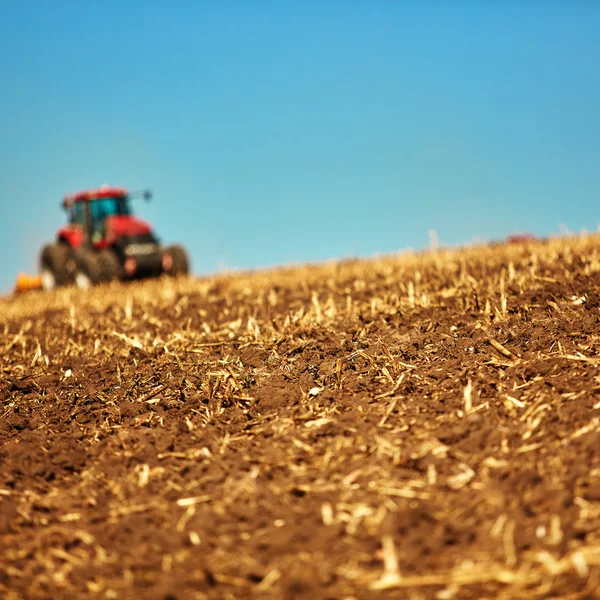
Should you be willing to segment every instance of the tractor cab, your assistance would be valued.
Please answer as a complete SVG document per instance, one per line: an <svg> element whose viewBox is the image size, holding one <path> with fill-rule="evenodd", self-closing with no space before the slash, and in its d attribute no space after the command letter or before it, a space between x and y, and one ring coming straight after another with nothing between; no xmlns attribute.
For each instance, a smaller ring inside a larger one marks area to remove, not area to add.
<svg viewBox="0 0 600 600"><path fill-rule="evenodd" d="M82 244L87 244L99 249L107 247L119 242L121 238L125 238L139 236L154 237L151 233L151 227L146 223L133 215L130 202L132 195L124 188L105 186L95 190L88 190L64 197L63 206L68 216L68 225L61 229L59 233L59 239L64 239L72 248L77 248ZM147 191L142 193L145 199L149 199L152 195Z"/></svg>
<svg viewBox="0 0 600 600"><path fill-rule="evenodd" d="M77 201L65 206L68 215L69 225L73 227L79 227L84 232L89 228L88 234L93 244L96 244L106 237L106 225L107 219L111 219L116 216L132 217L132 213L128 196L108 196L92 199L88 201L87 206L85 201ZM88 215L86 215L86 208L89 210L89 227L88 224Z"/></svg>

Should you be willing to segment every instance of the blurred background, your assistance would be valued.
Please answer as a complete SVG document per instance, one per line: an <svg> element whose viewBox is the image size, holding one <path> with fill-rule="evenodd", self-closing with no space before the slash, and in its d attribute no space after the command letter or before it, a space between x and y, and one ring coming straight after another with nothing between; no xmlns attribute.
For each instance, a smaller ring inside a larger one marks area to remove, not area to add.
<svg viewBox="0 0 600 600"><path fill-rule="evenodd" d="M42 243L51 240L66 217L58 206L64 194L106 183L153 190L154 201L137 205L139 215L152 223L164 243L179 241L188 247L195 274L391 252L428 247L432 238L447 246L489 240L524 231L539 235L597 229L600 185L600 3L589 1L420 2L358 1L252 2L150 1L0 1L0 292L9 292L18 270L37 272L37 256Z"/></svg>

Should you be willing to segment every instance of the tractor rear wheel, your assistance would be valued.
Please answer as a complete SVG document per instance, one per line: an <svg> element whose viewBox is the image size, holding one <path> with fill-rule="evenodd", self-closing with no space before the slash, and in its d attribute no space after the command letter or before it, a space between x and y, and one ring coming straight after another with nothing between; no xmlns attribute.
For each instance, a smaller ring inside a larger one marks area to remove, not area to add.
<svg viewBox="0 0 600 600"><path fill-rule="evenodd" d="M121 267L118 256L111 249L104 249L99 252L97 256L101 274L101 281L108 282L121 278Z"/></svg>
<svg viewBox="0 0 600 600"><path fill-rule="evenodd" d="M189 262L187 253L183 247L178 245L167 247L166 253L170 255L172 264L169 273L171 276L186 275L189 273Z"/></svg>
<svg viewBox="0 0 600 600"><path fill-rule="evenodd" d="M72 251L66 243L58 242L43 247L40 257L40 268L42 284L43 289L48 290L71 283L74 269Z"/></svg>
<svg viewBox="0 0 600 600"><path fill-rule="evenodd" d="M97 253L87 249L82 248L77 251L75 258L76 263L75 284L81 289L88 289L92 286L100 283L102 273Z"/></svg>

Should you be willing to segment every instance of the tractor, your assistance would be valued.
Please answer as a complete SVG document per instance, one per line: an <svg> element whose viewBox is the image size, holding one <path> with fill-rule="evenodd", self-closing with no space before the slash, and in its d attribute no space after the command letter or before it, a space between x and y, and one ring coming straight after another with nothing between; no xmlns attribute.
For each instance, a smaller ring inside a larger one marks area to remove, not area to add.
<svg viewBox="0 0 600 600"><path fill-rule="evenodd" d="M130 192L125 188L104 185L98 189L88 190L65 196L62 205L67 214L68 223L58 231L56 241L43 247L40 257L40 278L42 287L47 290L73 283L84 290L98 283L158 276L164 273L173 276L189 274L189 264L187 254L180 245L165 247L161 246L150 225L132 214L131 199L141 196L148 201L152 196L149 191Z"/></svg>

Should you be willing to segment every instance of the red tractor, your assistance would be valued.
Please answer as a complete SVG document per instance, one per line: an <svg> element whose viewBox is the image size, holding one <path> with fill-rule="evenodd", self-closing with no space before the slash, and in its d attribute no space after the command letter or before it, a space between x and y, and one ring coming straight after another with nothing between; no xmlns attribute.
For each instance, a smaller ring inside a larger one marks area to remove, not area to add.
<svg viewBox="0 0 600 600"><path fill-rule="evenodd" d="M79 288L87 288L98 283L112 281L156 276L165 273L173 276L187 274L189 270L188 258L184 249L177 245L163 248L154 234L150 225L133 215L131 209L131 198L141 196L148 201L151 197L151 192L129 193L125 188L104 186L98 189L79 192L65 197L62 204L68 216L68 224L59 230L56 242L44 246L40 255L41 281L44 290L75 283Z"/></svg>

